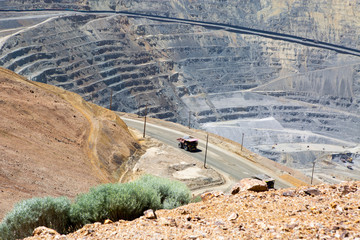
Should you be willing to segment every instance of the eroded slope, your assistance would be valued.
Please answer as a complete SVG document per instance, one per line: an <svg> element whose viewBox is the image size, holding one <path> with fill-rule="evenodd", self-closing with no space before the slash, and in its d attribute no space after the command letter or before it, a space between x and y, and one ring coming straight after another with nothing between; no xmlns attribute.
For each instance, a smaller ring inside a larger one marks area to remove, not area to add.
<svg viewBox="0 0 360 240"><path fill-rule="evenodd" d="M125 124L116 115L105 109L87 103L79 96L54 87L29 81L10 71L0 68L0 188L1 192L0 197L1 204L0 211L0 219L19 200L33 197L48 196L67 196L71 198L95 185L106 182L118 180L122 165L127 159L132 154L137 150L139 145L129 133Z"/></svg>

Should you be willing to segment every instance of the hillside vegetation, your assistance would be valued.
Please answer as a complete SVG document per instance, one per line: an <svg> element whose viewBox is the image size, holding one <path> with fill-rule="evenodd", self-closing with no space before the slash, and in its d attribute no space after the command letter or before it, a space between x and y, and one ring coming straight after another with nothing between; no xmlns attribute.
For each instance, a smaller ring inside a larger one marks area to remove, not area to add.
<svg viewBox="0 0 360 240"><path fill-rule="evenodd" d="M51 228L63 234L71 232L76 230L87 224L106 221L131 220L141 216L145 210L151 209L155 210L160 209L171 209L189 203L191 195L190 191L185 184L179 182L153 176L147 175L134 181L126 183L104 184L91 189L88 193L79 194L73 204L65 197L54 198L50 197L40 198L33 198L22 201L16 204L13 210L8 213L0 224L0 240L9 240L23 238L31 235L36 228L46 227Z"/></svg>

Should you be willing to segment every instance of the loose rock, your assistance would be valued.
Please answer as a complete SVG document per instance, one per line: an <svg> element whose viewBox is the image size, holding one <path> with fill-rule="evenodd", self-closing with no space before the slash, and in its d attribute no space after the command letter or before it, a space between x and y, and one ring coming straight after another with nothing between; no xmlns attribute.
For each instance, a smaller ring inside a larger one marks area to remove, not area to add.
<svg viewBox="0 0 360 240"><path fill-rule="evenodd" d="M232 213L228 218L229 221L233 221L237 219L238 218L238 214L236 213Z"/></svg>
<svg viewBox="0 0 360 240"><path fill-rule="evenodd" d="M201 195L202 201L207 201L215 197L223 196L225 194L222 192L215 191L211 192L208 192L204 193Z"/></svg>
<svg viewBox="0 0 360 240"><path fill-rule="evenodd" d="M322 194L321 191L317 190L319 189L313 188L309 188L305 190L304 189L305 194L315 196Z"/></svg>
<svg viewBox="0 0 360 240"><path fill-rule="evenodd" d="M233 195L238 193L241 191L251 191L258 192L267 191L268 189L266 182L256 179L249 178L245 178L245 179L240 180L240 182L235 185L231 190L231 194L233 194Z"/></svg>
<svg viewBox="0 0 360 240"><path fill-rule="evenodd" d="M37 228L33 230L33 236L45 236L47 235L52 236L61 235L58 232L52 229L42 226Z"/></svg>
<svg viewBox="0 0 360 240"><path fill-rule="evenodd" d="M145 218L150 219L156 219L157 218L155 212L151 209L147 210L144 212L144 214Z"/></svg>
<svg viewBox="0 0 360 240"><path fill-rule="evenodd" d="M109 219L106 219L104 222L104 224L109 224L114 222Z"/></svg>

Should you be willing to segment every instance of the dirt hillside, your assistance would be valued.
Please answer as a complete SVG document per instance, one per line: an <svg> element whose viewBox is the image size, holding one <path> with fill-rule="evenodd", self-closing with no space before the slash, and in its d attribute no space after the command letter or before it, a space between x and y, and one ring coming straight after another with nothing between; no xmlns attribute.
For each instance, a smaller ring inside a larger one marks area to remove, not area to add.
<svg viewBox="0 0 360 240"><path fill-rule="evenodd" d="M138 142L131 135L123 121L114 113L98 106L85 102L80 96L52 86L30 81L8 70L0 68L0 207L0 220L10 210L17 201L33 197L52 196L66 196L72 198L79 193L87 191L90 187L101 183L117 181L125 161L140 149Z"/></svg>

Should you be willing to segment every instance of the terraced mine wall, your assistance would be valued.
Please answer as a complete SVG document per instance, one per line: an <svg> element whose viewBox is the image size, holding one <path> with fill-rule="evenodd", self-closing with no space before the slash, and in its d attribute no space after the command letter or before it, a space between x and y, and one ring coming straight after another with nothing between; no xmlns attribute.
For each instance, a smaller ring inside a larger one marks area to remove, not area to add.
<svg viewBox="0 0 360 240"><path fill-rule="evenodd" d="M296 161L270 147L282 143L308 143L355 147L360 141L360 85L359 30L357 18L360 12L360 1L323 1L301 2L292 0L280 1L113 1L64 1L60 4L55 1L26 1L22 3L15 1L0 2L0 9L30 9L55 8L93 11L127 11L136 15L124 15L105 12L86 13L73 11L1 12L0 24L3 29L0 41L0 64L5 67L36 81L49 83L79 93L87 100L109 108L110 93L113 93L112 109L143 115L147 105L149 116L187 124L190 111L192 126L205 129L240 142L243 132L246 136L244 145L277 161L283 161L296 167L311 166L314 158L305 153L288 153L300 160ZM164 17L156 20L137 16L136 13ZM235 29L236 26L257 30L252 33ZM174 18L196 21L200 24L170 20ZM266 36L257 34L262 31L278 34ZM205 25L201 23L213 23L221 25ZM324 151L332 151L330 147Z"/></svg>

